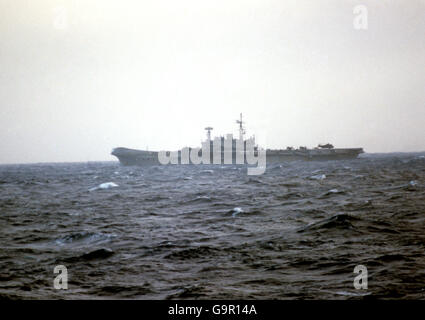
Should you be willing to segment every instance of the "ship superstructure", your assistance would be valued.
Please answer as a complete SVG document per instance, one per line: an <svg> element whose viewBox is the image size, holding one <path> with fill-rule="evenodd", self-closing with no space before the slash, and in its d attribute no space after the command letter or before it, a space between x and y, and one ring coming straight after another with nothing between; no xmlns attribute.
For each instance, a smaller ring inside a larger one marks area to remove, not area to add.
<svg viewBox="0 0 425 320"><path fill-rule="evenodd" d="M211 136L212 127L206 127L207 135L206 140L202 142L202 148L183 148L182 150L171 152L163 152L131 149L122 147L114 148L111 153L118 158L121 164L126 165L155 165L164 164L160 160L162 155L169 156L173 159L170 163L181 164L198 164L188 155L196 153L194 158L200 157L204 159L203 163L218 164L241 164L249 162L249 155L256 157L263 150L255 143L255 136L245 139L245 133L244 122L240 113L240 119L235 121L239 126L239 136L237 140L230 134L212 139ZM309 161L322 160L334 160L353 159L358 157L358 155L364 152L362 148L335 148L330 143L311 149L302 146L297 149L290 147L283 149L266 149L265 152L267 163L277 163L286 161L301 160Z"/></svg>

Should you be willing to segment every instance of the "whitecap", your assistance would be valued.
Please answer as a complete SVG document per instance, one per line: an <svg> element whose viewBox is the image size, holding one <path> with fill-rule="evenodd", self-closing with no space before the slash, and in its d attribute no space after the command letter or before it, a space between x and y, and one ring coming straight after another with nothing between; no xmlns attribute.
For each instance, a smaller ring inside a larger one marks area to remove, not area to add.
<svg viewBox="0 0 425 320"><path fill-rule="evenodd" d="M228 212L231 213L232 213L232 217L236 217L237 214L245 212L239 207L236 207L234 208Z"/></svg>
<svg viewBox="0 0 425 320"><path fill-rule="evenodd" d="M353 292L343 291L339 291L334 293L338 295L349 296L366 296L372 294L369 292Z"/></svg>
<svg viewBox="0 0 425 320"><path fill-rule="evenodd" d="M320 174L322 175L316 175L310 176L310 179L317 180L322 180L326 178L326 175L324 174Z"/></svg>
<svg viewBox="0 0 425 320"><path fill-rule="evenodd" d="M55 240L55 243L60 246L72 244L77 244L100 243L107 242L118 236L116 234L98 233L84 232L80 232L78 233L74 233Z"/></svg>
<svg viewBox="0 0 425 320"><path fill-rule="evenodd" d="M207 196L197 196L196 199L211 200L211 198Z"/></svg>
<svg viewBox="0 0 425 320"><path fill-rule="evenodd" d="M107 182L105 183L100 184L96 187L90 188L89 191L94 191L100 189L107 189L115 187L119 187L118 186L116 183L112 182Z"/></svg>

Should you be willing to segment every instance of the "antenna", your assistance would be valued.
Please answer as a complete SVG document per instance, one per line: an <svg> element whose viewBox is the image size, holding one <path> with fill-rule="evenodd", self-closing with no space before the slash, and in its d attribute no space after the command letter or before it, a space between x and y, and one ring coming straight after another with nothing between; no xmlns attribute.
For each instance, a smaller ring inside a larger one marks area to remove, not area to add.
<svg viewBox="0 0 425 320"><path fill-rule="evenodd" d="M211 127L206 127L205 130L207 130L207 141L210 141L211 139L211 130L213 130L213 128Z"/></svg>
<svg viewBox="0 0 425 320"><path fill-rule="evenodd" d="M240 124L239 125L239 138L242 142L243 140L243 135L245 134L245 130L243 126L244 123L242 119L242 113L240 113L240 120L236 120L236 123Z"/></svg>

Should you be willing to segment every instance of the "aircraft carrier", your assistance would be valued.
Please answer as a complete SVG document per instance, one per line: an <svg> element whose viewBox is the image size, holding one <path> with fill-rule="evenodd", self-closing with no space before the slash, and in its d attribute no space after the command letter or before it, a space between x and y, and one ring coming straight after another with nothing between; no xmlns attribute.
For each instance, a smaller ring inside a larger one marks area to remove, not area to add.
<svg viewBox="0 0 425 320"><path fill-rule="evenodd" d="M359 154L364 153L363 148L334 148L334 145L329 144L319 145L312 149L305 147L301 147L297 148L289 147L285 149L265 149L266 163L280 163L280 162L301 160L306 161L341 160L348 159L353 159L357 158ZM112 150L111 154L117 157L122 165L131 166L160 165L159 156L159 151L138 150L121 147L117 147ZM211 140L211 133L212 127L207 127L207 138L204 142L204 145L210 146L210 163L215 163L228 164L225 160L224 137L219 137ZM235 121L239 124L239 141L243 141L244 148L242 152L245 154L247 145L254 145L254 154L257 155L260 147L255 142L255 137L251 137L245 140L244 138L245 130L243 126L242 115L241 113L240 120ZM230 135L226 135L232 140L231 147L231 154L228 159L232 160L231 164L236 164L237 153L239 152L236 147L238 141ZM182 151L176 151L177 159L177 163L182 163ZM218 139L221 143L220 149L214 148L213 143ZM220 152L219 161L214 160L214 152ZM246 156L242 154L244 161L246 164ZM198 155L202 156L202 150L200 150ZM188 148L190 153L193 148ZM191 160L187 164L193 164Z"/></svg>

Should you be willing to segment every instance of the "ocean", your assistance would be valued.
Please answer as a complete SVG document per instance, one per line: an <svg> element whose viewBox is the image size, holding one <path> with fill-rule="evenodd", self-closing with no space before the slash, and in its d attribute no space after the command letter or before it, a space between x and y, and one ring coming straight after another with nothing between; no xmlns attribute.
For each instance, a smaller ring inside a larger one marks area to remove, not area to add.
<svg viewBox="0 0 425 320"><path fill-rule="evenodd" d="M425 299L425 158L423 154L366 154L355 160L316 162L298 161L269 165L264 175L249 176L244 166L190 166L178 165L143 167L125 167L116 162L0 165L0 298L7 299L375 299ZM367 268L367 288L356 289L353 284L357 275L353 270L358 264ZM59 265L65 266L67 271L67 289L56 289L54 268Z"/></svg>

